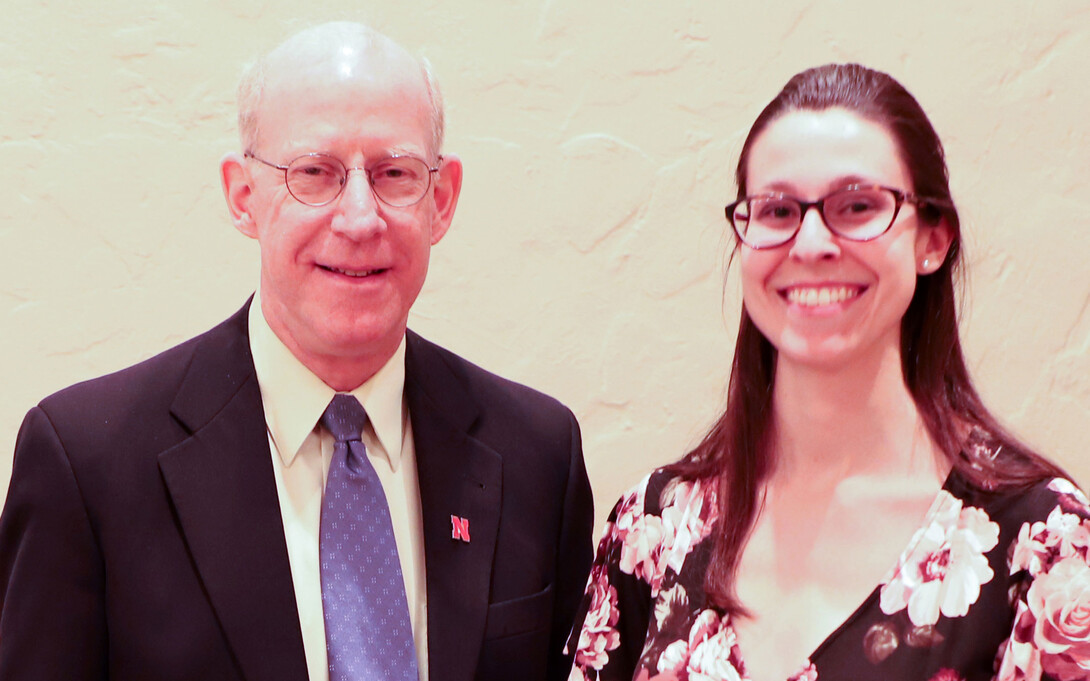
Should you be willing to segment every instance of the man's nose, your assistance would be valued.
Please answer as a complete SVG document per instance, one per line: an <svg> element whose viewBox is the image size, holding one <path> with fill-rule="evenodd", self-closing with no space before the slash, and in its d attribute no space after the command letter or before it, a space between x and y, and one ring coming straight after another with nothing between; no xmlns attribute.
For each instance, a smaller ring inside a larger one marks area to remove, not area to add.
<svg viewBox="0 0 1090 681"><path fill-rule="evenodd" d="M361 168L348 169L342 194L336 199L336 213L331 225L333 230L355 239L363 239L385 230L386 224L381 212L382 205L374 193L368 176L365 170Z"/></svg>
<svg viewBox="0 0 1090 681"><path fill-rule="evenodd" d="M838 256L840 251L835 234L831 231L824 220L824 216L817 206L809 206L802 216L799 230L792 244L791 253L793 257L804 259L823 259Z"/></svg>

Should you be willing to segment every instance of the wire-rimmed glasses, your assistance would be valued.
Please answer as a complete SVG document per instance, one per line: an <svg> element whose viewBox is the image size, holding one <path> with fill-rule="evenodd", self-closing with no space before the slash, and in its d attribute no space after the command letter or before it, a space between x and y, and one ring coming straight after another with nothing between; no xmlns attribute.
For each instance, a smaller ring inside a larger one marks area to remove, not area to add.
<svg viewBox="0 0 1090 681"><path fill-rule="evenodd" d="M342 193L349 173L354 170L363 170L376 198L391 207L407 207L420 201L426 194L431 185L432 174L439 171L438 164L443 161L440 155L436 167L431 167L422 159L409 155L391 155L367 166L348 168L336 157L322 153L310 153L295 158L286 165L279 165L260 158L250 152L246 152L245 156L282 171L288 191L298 201L306 205L318 207L331 203Z"/></svg>
<svg viewBox="0 0 1090 681"><path fill-rule="evenodd" d="M830 231L843 238L855 241L868 241L883 235L892 225L904 203L920 204L925 201L919 196L893 188L879 185L850 185L811 202L803 201L784 193L771 193L745 197L725 207L726 216L740 240L752 249L772 248L788 243L797 235L806 212L811 208L816 208Z"/></svg>

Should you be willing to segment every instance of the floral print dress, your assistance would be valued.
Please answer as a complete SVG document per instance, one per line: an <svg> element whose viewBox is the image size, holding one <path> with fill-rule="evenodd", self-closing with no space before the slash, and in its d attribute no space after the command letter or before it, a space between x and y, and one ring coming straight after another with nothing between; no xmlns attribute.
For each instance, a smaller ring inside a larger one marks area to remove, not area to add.
<svg viewBox="0 0 1090 681"><path fill-rule="evenodd" d="M1021 681L1090 679L1090 509L1084 495L1066 479L1054 479L1017 492L989 493L972 488L952 472L893 570L848 619L817 648L788 681L876 680L963 681ZM569 681L742 681L750 678L729 617L706 602L703 586L712 547L709 539L718 511L714 482L680 481L661 470L652 473L619 501L612 512L599 545L578 619L567 646L575 658Z"/></svg>

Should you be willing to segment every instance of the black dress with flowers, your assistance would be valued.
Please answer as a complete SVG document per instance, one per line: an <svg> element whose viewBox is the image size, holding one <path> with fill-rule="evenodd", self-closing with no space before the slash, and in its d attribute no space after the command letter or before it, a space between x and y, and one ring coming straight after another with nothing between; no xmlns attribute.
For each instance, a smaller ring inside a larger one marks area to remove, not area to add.
<svg viewBox="0 0 1090 681"><path fill-rule="evenodd" d="M847 620L806 659L788 681L898 681L1021 681L1090 679L1090 509L1085 495L1067 480L1055 479L1015 493L986 493L972 488L952 472L895 568ZM749 679L730 619L705 601L703 585L712 546L708 538L718 513L714 483L679 481L660 470L651 474L619 501L611 514L597 552L577 624L568 643L576 661L568 681L738 681Z"/></svg>

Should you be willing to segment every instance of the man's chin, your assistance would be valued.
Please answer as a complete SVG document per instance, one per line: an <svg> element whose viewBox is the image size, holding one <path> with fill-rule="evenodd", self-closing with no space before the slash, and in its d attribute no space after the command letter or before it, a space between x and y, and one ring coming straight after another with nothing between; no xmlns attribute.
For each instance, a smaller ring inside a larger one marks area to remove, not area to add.
<svg viewBox="0 0 1090 681"><path fill-rule="evenodd" d="M316 334L318 342L328 356L343 358L347 360L365 355L381 354L387 357L395 351L405 333L405 324L382 320L370 321L364 318L357 318L346 324L331 324L318 330Z"/></svg>

